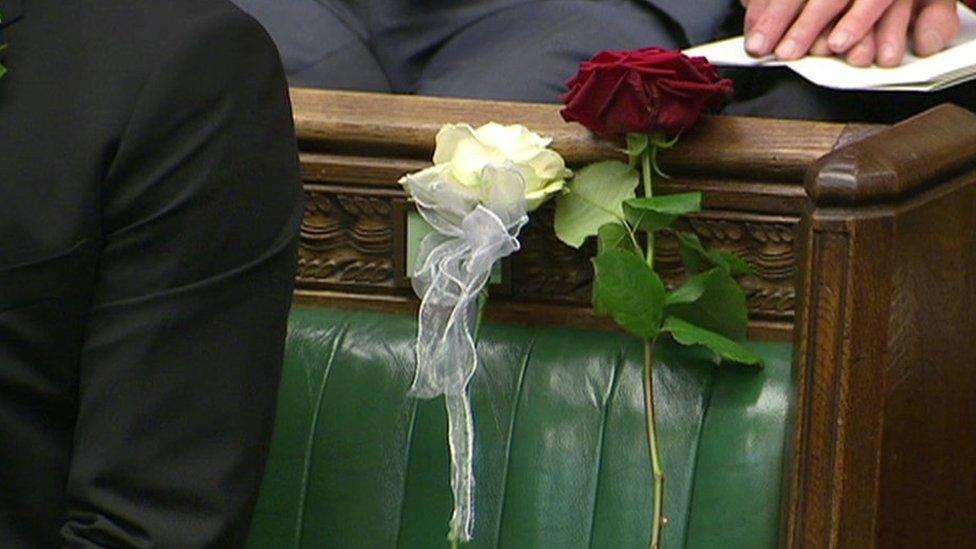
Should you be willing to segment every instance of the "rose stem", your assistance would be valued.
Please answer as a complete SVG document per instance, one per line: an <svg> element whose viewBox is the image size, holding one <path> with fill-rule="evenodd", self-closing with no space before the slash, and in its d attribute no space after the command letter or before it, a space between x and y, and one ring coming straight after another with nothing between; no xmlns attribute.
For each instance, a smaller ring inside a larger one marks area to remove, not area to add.
<svg viewBox="0 0 976 549"><path fill-rule="evenodd" d="M645 340L644 348L644 398L648 440L654 487L653 516L650 549L658 549L660 545L660 537L663 520L664 475L656 431L653 396L653 354L656 338ZM657 145L651 142L641 155L643 183L645 197L653 197L651 161ZM654 269L654 234L648 230L646 260L648 265Z"/></svg>
<svg viewBox="0 0 976 549"><path fill-rule="evenodd" d="M656 432L653 396L653 353L655 344L655 340L645 340L644 347L644 397L648 439L654 486L653 517L650 549L659 549L661 529L664 520L662 516L664 491L664 474L661 462Z"/></svg>

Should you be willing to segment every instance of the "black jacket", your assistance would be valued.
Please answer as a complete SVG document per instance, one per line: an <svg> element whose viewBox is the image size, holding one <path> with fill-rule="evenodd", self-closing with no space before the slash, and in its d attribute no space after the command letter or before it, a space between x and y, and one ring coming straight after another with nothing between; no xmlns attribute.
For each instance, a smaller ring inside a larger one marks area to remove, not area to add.
<svg viewBox="0 0 976 549"><path fill-rule="evenodd" d="M255 22L223 0L23 0L23 18L3 31L9 44L4 63L10 71L0 81L0 547L237 547L243 544L263 471L271 433L295 264L297 231L301 213L297 155L286 85L274 46ZM13 0L0 0L0 11L13 11Z"/></svg>

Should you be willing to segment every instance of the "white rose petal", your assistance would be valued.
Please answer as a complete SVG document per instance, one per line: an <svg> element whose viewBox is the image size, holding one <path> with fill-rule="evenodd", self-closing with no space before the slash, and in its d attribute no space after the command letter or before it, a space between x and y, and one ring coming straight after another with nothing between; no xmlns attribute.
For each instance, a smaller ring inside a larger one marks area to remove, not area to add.
<svg viewBox="0 0 976 549"><path fill-rule="evenodd" d="M467 124L449 124L442 127L436 138L436 146L433 158L436 167L419 172L427 176L436 175L449 180L451 184L469 189L462 194L470 196L482 194L480 190L485 184L485 167L511 163L524 178L526 198L529 210L535 209L551 195L560 191L572 172L566 168L564 159L557 153L548 148L552 139L545 138L520 125L502 125L492 121L476 129Z"/></svg>
<svg viewBox="0 0 976 549"><path fill-rule="evenodd" d="M527 210L531 211L538 208L540 205L553 196L563 191L565 187L565 180L559 180L553 182L541 189L526 193L527 206Z"/></svg>

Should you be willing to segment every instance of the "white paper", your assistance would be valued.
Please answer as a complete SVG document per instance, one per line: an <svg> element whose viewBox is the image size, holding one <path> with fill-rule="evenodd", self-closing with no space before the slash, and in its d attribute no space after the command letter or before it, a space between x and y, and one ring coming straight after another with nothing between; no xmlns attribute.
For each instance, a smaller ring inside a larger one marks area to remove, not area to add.
<svg viewBox="0 0 976 549"><path fill-rule="evenodd" d="M771 56L764 58L755 58L747 54L744 47L744 37L740 36L687 49L683 52L690 56L704 56L718 66L757 67L786 66L811 82L824 87L849 90L900 91L936 91L976 78L976 13L959 3L960 31L950 47L939 53L922 59L907 53L900 67L884 68L875 66L865 67L853 67L837 57L808 56L795 61L781 62Z"/></svg>

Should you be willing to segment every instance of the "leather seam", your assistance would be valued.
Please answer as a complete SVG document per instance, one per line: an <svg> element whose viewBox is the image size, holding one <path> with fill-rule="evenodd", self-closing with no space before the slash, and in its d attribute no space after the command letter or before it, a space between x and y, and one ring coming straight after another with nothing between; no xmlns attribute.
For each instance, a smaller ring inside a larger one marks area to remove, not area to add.
<svg viewBox="0 0 976 549"><path fill-rule="evenodd" d="M404 466L403 489L401 493L400 511L398 515L398 523L393 547L399 547L403 529L407 498L407 488L409 485L413 437L416 424L417 412L419 399L415 398L407 397L405 401L409 403L410 409L410 424L407 433L407 438L405 446L406 452Z"/></svg>
<svg viewBox="0 0 976 549"><path fill-rule="evenodd" d="M499 501L499 507L496 522L495 548L499 549L501 545L501 535L509 478L509 472L517 418L520 407L525 377L530 359L536 342L536 337L534 334L529 343L521 364L518 383L516 391L514 405L509 425L508 440L506 444L505 463L502 475L503 479Z"/></svg>
<svg viewBox="0 0 976 549"><path fill-rule="evenodd" d="M607 424L610 414L610 409L625 362L622 349L618 349L614 367L611 371L612 376L608 393L602 408L600 442L597 448L596 465L596 472L593 491L593 495L591 499L591 519L587 547L592 549L596 522L597 505L599 500L599 491L602 474L602 461L606 442Z"/></svg>
<svg viewBox="0 0 976 549"><path fill-rule="evenodd" d="M689 485L689 494L687 504L688 511L686 517L686 522L684 532L683 547L687 547L691 530L694 508L695 496L697 489L697 479L699 471L700 449L703 436L711 410L711 405L716 383L716 379L720 373L719 366L715 366L709 379L706 393L704 401L704 407L693 451L693 466L692 473Z"/></svg>
<svg viewBox="0 0 976 549"><path fill-rule="evenodd" d="M334 340L320 388L317 396L304 457L301 487L299 495L299 502L298 515L296 519L294 534L294 547L298 548L302 546L302 539L304 531L304 521L307 504L309 481L311 474L310 470L314 451L314 439L320 416L321 407L327 384L333 368L336 355L348 332L348 325L346 325Z"/></svg>

